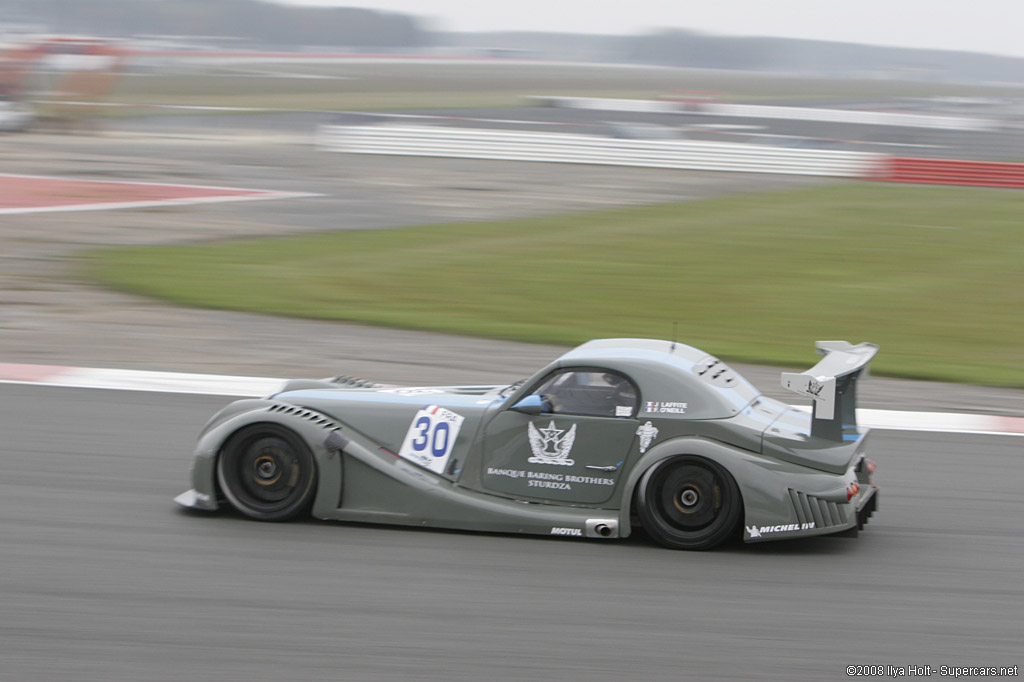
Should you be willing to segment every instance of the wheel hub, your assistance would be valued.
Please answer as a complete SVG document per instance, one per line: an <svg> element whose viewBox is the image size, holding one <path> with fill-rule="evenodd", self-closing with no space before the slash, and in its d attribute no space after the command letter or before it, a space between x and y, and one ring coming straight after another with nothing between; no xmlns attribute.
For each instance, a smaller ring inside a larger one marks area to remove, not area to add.
<svg viewBox="0 0 1024 682"><path fill-rule="evenodd" d="M255 482L260 485L266 486L275 483L280 477L280 472L277 461L272 457L267 455L263 455L254 460L253 465L255 472Z"/></svg>
<svg viewBox="0 0 1024 682"><path fill-rule="evenodd" d="M701 500L701 490L697 487L693 485L688 485L682 489L680 493L674 500L674 506L681 512L686 514L693 513Z"/></svg>

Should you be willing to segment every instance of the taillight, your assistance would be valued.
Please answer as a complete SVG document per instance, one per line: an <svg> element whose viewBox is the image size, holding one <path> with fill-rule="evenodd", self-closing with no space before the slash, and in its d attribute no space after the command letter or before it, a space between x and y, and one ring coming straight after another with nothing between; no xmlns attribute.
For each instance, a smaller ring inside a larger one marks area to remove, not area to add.
<svg viewBox="0 0 1024 682"><path fill-rule="evenodd" d="M867 471L869 475L873 474L876 469L876 463L871 460L867 460L866 463Z"/></svg>
<svg viewBox="0 0 1024 682"><path fill-rule="evenodd" d="M853 482L846 488L847 500L849 501L859 493L860 486L858 482Z"/></svg>

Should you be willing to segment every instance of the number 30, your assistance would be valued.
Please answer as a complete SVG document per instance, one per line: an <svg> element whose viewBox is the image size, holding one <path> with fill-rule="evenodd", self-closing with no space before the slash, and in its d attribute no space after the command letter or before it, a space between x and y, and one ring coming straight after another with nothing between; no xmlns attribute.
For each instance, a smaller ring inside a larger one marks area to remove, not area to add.
<svg viewBox="0 0 1024 682"><path fill-rule="evenodd" d="M450 426L446 421L435 422L428 416L424 415L417 420L414 425L418 430L417 437L411 444L414 451L424 451L430 445L431 453L434 457L439 458L445 456L449 450Z"/></svg>

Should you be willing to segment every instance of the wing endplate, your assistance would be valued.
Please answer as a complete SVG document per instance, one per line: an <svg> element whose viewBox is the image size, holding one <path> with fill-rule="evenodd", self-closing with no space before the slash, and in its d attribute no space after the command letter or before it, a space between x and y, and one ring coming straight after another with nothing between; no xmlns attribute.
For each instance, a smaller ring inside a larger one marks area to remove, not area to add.
<svg viewBox="0 0 1024 682"><path fill-rule="evenodd" d="M781 387L813 400L812 427L812 436L839 441L843 441L843 429L856 429L856 386L859 379L867 374L868 364L878 351L878 345L867 343L854 345L844 341L817 341L816 346L817 353L824 356L812 369L798 373L781 373Z"/></svg>

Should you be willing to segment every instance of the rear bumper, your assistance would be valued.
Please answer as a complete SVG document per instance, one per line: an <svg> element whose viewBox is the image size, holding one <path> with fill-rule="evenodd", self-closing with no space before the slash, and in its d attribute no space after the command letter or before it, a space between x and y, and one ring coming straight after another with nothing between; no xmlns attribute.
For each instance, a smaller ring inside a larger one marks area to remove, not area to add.
<svg viewBox="0 0 1024 682"><path fill-rule="evenodd" d="M857 510L857 529L860 530L868 523L869 519L877 509L879 495L877 486L870 487L870 495L861 506Z"/></svg>
<svg viewBox="0 0 1024 682"><path fill-rule="evenodd" d="M844 537L857 537L859 532L868 522L870 518L877 509L878 499L878 486L870 486L864 500L861 503L856 510L856 524L845 531L835 534Z"/></svg>
<svg viewBox="0 0 1024 682"><path fill-rule="evenodd" d="M849 486L850 477L836 477L839 485L828 490L809 493L788 488L780 501L779 514L775 519L765 519L754 524L748 519L743 536L745 543L815 536L831 536L856 537L877 509L879 487L871 483L860 484L852 498L846 499L850 489L838 486Z"/></svg>
<svg viewBox="0 0 1024 682"><path fill-rule="evenodd" d="M855 516L855 523L848 528L844 530L828 534L836 537L846 537L855 538L868 522L870 518L877 509L878 499L878 486L870 486L867 492L856 509Z"/></svg>

